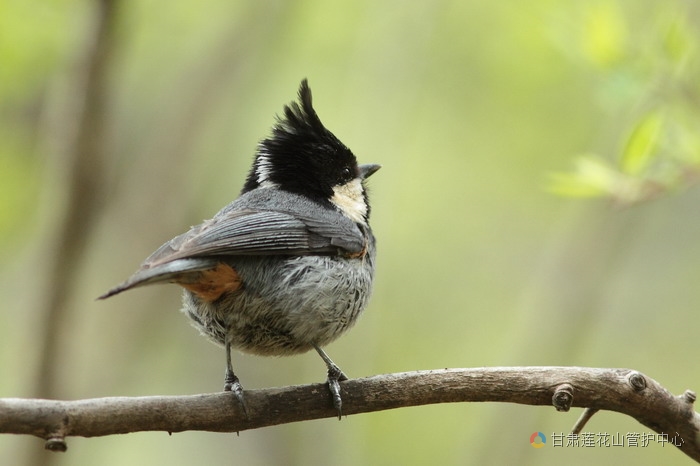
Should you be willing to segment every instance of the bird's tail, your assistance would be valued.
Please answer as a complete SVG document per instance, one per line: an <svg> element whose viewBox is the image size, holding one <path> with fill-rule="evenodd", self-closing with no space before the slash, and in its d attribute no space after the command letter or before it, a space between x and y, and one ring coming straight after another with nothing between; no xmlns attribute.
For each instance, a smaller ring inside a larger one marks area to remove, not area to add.
<svg viewBox="0 0 700 466"><path fill-rule="evenodd" d="M220 261L219 259L211 258L187 258L185 259L179 259L150 267L145 265L135 273L128 279L97 298L98 299L105 299L130 289L151 284L162 283L179 282L190 273L203 271L216 268Z"/></svg>

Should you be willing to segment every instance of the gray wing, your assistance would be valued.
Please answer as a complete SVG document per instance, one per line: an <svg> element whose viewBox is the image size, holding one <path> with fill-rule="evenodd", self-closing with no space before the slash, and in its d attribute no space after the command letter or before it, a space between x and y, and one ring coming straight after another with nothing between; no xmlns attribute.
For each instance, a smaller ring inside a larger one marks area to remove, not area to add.
<svg viewBox="0 0 700 466"><path fill-rule="evenodd" d="M192 228L187 232L174 238L163 245L147 258L136 273L127 280L100 297L102 299L132 288L149 284L178 281L186 274L193 274L214 268L223 256L278 255L352 255L361 253L367 244L369 232L338 212L302 198L286 195L282 203L269 199L270 195L266 193L261 203L258 195L244 196L221 211L214 218ZM272 204L276 210L265 210Z"/></svg>
<svg viewBox="0 0 700 466"><path fill-rule="evenodd" d="M365 240L361 230L353 223L324 221L323 217L318 219L299 218L289 213L270 211L243 210L223 213L193 228L163 245L144 262L145 266L153 266L178 259L211 256L270 255L351 254L360 252L364 246Z"/></svg>

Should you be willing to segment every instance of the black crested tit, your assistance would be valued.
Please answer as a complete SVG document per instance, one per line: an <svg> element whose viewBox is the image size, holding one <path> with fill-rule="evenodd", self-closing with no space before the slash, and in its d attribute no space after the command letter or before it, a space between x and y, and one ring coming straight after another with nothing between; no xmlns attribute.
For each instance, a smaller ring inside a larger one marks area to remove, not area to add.
<svg viewBox="0 0 700 466"><path fill-rule="evenodd" d="M339 417L342 404L338 382L348 379L322 349L353 325L366 306L371 293L375 267L375 239L369 224L370 208L364 181L379 169L380 165L359 165L353 153L323 125L312 106L312 97L307 81L303 79L299 91L299 103L290 103L273 128L271 136L260 143L240 196L210 219L167 242L154 252L129 279L100 297L106 298L135 287L156 283L175 283L183 287L183 310L203 335L226 348L225 390L233 391L246 409L242 387L232 368L231 349L261 355L292 355L315 349L327 365L329 388Z"/></svg>

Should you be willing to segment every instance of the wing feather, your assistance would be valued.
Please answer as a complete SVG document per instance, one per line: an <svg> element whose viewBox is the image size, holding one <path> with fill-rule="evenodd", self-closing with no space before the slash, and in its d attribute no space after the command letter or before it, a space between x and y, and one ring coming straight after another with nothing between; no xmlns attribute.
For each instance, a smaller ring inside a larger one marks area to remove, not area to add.
<svg viewBox="0 0 700 466"><path fill-rule="evenodd" d="M144 266L151 267L178 259L208 256L275 255L350 254L360 252L366 243L361 231L354 223L311 221L307 218L299 218L292 213L270 211L236 210L218 215L212 219L194 227L163 245L144 262Z"/></svg>

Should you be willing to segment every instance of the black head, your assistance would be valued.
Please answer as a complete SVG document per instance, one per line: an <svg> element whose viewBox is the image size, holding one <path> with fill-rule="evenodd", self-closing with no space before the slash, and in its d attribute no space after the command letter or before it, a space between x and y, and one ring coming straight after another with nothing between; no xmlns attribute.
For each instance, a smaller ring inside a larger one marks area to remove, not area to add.
<svg viewBox="0 0 700 466"><path fill-rule="evenodd" d="M343 210L334 200L338 195L338 188L353 183L357 184L356 190L361 190L361 200L366 206L366 197L361 181L375 171L379 166L367 166L359 167L354 154L323 125L312 106L312 96L306 78L301 83L299 91L299 103L294 102L284 107L284 116L278 119L272 131L271 137L264 139L259 145L254 163L243 189L243 193L258 188L273 188L285 190L309 197L318 202L334 204Z"/></svg>

